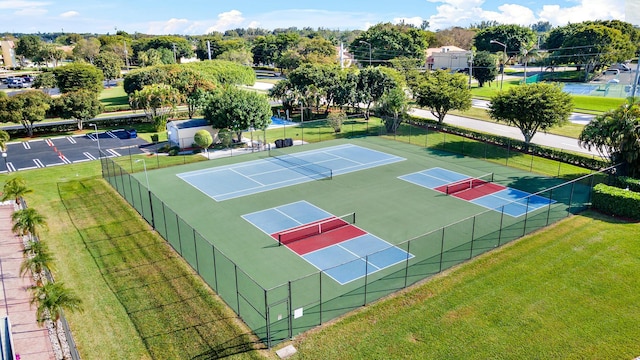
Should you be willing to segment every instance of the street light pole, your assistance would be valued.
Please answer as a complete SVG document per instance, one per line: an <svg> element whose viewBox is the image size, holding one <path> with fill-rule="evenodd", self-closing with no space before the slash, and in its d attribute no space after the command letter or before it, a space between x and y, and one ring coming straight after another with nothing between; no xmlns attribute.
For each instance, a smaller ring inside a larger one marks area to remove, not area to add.
<svg viewBox="0 0 640 360"><path fill-rule="evenodd" d="M371 68L372 62L372 48L370 43L366 41L361 40L360 43L367 44L369 47L369 65Z"/></svg>
<svg viewBox="0 0 640 360"><path fill-rule="evenodd" d="M97 124L93 123L90 123L89 126L93 126L95 130L96 136L97 145L99 153L99 160L101 157L101 151L99 139L99 135L97 127Z"/></svg>
<svg viewBox="0 0 640 360"><path fill-rule="evenodd" d="M503 46L504 50L503 63L501 74L501 79L500 90L502 90L504 79L504 68L506 64L506 57L507 45L501 42L494 40L490 40L490 43L493 44L497 44Z"/></svg>

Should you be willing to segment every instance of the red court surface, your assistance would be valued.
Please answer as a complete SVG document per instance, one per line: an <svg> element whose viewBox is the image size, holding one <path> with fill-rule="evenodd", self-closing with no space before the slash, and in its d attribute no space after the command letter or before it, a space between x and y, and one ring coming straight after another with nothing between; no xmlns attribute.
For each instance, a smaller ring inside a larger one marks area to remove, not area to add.
<svg viewBox="0 0 640 360"><path fill-rule="evenodd" d="M291 242L285 245L298 254L302 255L352 239L366 234L366 232L356 226L350 225L346 225L338 228L315 235L306 237L302 239ZM271 235L277 240L279 233L276 233Z"/></svg>
<svg viewBox="0 0 640 360"><path fill-rule="evenodd" d="M465 200L470 201L486 195L490 194L506 189L506 187L498 184L489 182L478 185L475 185L475 187L469 188L449 194L452 196ZM448 192L447 191L447 187L452 185L450 184L447 184L434 188L434 190L444 193Z"/></svg>

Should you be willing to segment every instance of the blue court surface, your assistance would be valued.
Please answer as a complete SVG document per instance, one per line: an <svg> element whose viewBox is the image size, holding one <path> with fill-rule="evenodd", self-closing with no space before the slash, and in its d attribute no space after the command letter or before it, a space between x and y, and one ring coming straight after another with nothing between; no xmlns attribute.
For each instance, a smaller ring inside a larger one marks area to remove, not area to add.
<svg viewBox="0 0 640 360"><path fill-rule="evenodd" d="M177 176L216 201L222 201L312 181L323 176L322 171L331 172L333 176L339 175L393 163L406 159L352 144L347 144L316 150L294 153L288 156L300 164L296 165L273 157L252 161L177 174Z"/></svg>
<svg viewBox="0 0 640 360"><path fill-rule="evenodd" d="M369 233L366 234L304 254L300 256L318 269L323 271L330 277L340 284L343 285L399 263L407 261L415 256ZM281 231L335 216L306 201L295 202L241 216L268 235Z"/></svg>
<svg viewBox="0 0 640 360"><path fill-rule="evenodd" d="M533 195L527 192L511 188L507 188L501 191L483 196L473 200L471 202L489 209L504 213L513 217L518 217L547 206L556 202L555 200L546 198L538 195Z"/></svg>
<svg viewBox="0 0 640 360"><path fill-rule="evenodd" d="M523 191L507 187L505 189L470 200L469 201L477 205L514 217L518 217L546 206L555 203L555 200L550 199ZM400 176L399 179L427 188L432 189L445 185L469 178L470 176L462 174L446 169L435 167L418 172Z"/></svg>
<svg viewBox="0 0 640 360"><path fill-rule="evenodd" d="M563 88L562 89L563 91L570 94L587 95L598 89L598 86L585 84L564 84Z"/></svg>
<svg viewBox="0 0 640 360"><path fill-rule="evenodd" d="M342 285L361 278L396 264L407 261L415 256L413 255L371 234L367 234L303 255L303 258L320 270Z"/></svg>

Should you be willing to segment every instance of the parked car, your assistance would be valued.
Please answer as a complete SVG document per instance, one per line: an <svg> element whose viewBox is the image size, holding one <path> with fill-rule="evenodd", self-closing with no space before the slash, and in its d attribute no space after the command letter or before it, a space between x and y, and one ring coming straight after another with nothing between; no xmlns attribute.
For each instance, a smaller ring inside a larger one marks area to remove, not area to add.
<svg viewBox="0 0 640 360"><path fill-rule="evenodd" d="M28 87L28 84L21 78L12 78L8 83L8 88L24 88Z"/></svg>
<svg viewBox="0 0 640 360"><path fill-rule="evenodd" d="M620 71L620 70L612 68L608 68L602 73L605 75L619 75Z"/></svg>
<svg viewBox="0 0 640 360"><path fill-rule="evenodd" d="M622 63L615 63L610 66L609 69L616 69L622 72L632 71L631 70L631 69L629 66L629 65Z"/></svg>
<svg viewBox="0 0 640 360"><path fill-rule="evenodd" d="M35 79L36 78L30 75L27 75L22 77L23 81L26 82L32 83Z"/></svg>

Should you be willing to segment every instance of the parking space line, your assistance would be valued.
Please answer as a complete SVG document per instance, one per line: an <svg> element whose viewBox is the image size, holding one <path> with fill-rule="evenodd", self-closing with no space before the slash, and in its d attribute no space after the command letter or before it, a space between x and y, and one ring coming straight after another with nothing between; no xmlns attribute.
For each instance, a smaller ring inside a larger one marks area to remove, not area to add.
<svg viewBox="0 0 640 360"><path fill-rule="evenodd" d="M96 160L96 157L91 154L88 152L83 152L83 156L84 154L88 159L89 160Z"/></svg>
<svg viewBox="0 0 640 360"><path fill-rule="evenodd" d="M46 166L38 159L33 159L33 161L36 165L37 168L43 168Z"/></svg>
<svg viewBox="0 0 640 360"><path fill-rule="evenodd" d="M22 142L24 148L27 149L31 149L29 142Z"/></svg>
<svg viewBox="0 0 640 360"><path fill-rule="evenodd" d="M7 162L7 167L9 172L15 172L16 170L15 166L11 163L13 162Z"/></svg>
<svg viewBox="0 0 640 360"><path fill-rule="evenodd" d="M53 141L52 143L51 139L47 139L45 140L47 144L47 145L51 147L53 146Z"/></svg>
<svg viewBox="0 0 640 360"><path fill-rule="evenodd" d="M109 131L105 132L108 133L106 134L115 139L119 138L113 133L114 132Z"/></svg>
<svg viewBox="0 0 640 360"><path fill-rule="evenodd" d="M69 164L73 163L71 161L67 159L64 155L62 155L58 157L63 161L63 163Z"/></svg>
<svg viewBox="0 0 640 360"><path fill-rule="evenodd" d="M96 141L97 139L96 135L93 134L93 133L89 133L85 135L93 141ZM99 137L99 134L98 135Z"/></svg>
<svg viewBox="0 0 640 360"><path fill-rule="evenodd" d="M69 142L73 144L76 144L77 142L73 137L69 136L70 137L66 137Z"/></svg>
<svg viewBox="0 0 640 360"><path fill-rule="evenodd" d="M110 153L114 156L117 157L122 156L122 155L115 151L116 150L110 149L105 150Z"/></svg>

